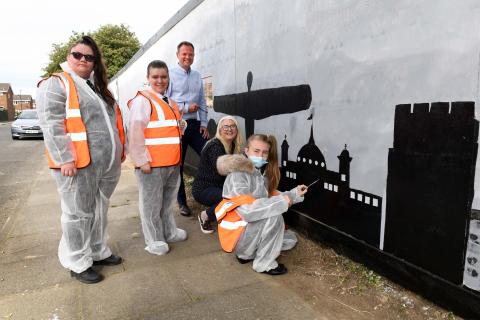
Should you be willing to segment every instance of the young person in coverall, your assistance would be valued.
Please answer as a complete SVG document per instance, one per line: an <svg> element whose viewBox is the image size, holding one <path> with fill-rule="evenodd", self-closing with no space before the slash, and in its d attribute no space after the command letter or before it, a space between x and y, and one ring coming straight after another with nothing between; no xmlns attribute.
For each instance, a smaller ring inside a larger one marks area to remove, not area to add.
<svg viewBox="0 0 480 320"><path fill-rule="evenodd" d="M139 187L139 204L140 216L146 245L145 250L153 254L164 255L169 251L168 243L187 240L187 232L177 227L173 215L173 203L176 198L180 182L181 146L180 140L186 122L182 120L176 103L165 95L169 82L169 71L164 61L154 60L147 66L147 79L150 86L139 90L134 98L127 103L130 109L128 132L128 148L129 154L135 165L135 173Z"/></svg>
<svg viewBox="0 0 480 320"><path fill-rule="evenodd" d="M254 134L248 140L244 155L226 155L219 158L217 163L218 173L227 175L223 189L223 201L217 206L215 211L218 223L219 240L223 249L228 252L234 252L240 263L247 263L253 260L253 269L258 272L262 272L272 275L278 275L286 273L287 269L283 264L279 264L276 260L282 250L292 249L291 236L291 231L288 232L288 240L286 236L284 222L282 214L293 204L303 201L303 196L307 191L306 185L300 185L290 191L281 193L277 189L280 178L277 153L277 145L275 137L261 134Z"/></svg>
<svg viewBox="0 0 480 320"><path fill-rule="evenodd" d="M102 280L103 276L91 267L94 265L114 265L122 263L122 258L113 254L107 244L107 213L110 198L119 180L123 155L124 132L120 110L108 88L106 69L99 48L92 38L84 36L69 49L66 62L61 65L63 72L54 75L40 82L37 94L37 108L52 176L54 177L61 200L61 214L62 237L60 241L58 252L60 263L66 268L71 270L71 276L85 283L95 283Z"/></svg>

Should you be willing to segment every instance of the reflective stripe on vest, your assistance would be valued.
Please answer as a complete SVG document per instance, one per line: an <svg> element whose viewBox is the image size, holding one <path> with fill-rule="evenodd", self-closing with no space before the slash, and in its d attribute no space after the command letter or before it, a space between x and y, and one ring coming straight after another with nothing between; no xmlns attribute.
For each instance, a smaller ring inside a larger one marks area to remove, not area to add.
<svg viewBox="0 0 480 320"><path fill-rule="evenodd" d="M177 120L160 120L158 121L150 121L147 126L147 128L155 128L170 127L174 126L173 127L177 126Z"/></svg>
<svg viewBox="0 0 480 320"><path fill-rule="evenodd" d="M224 219L223 219L220 224L221 227L230 230L235 230L239 228L240 227L245 227L247 224L247 222L242 220L242 221L231 222Z"/></svg>
<svg viewBox="0 0 480 320"><path fill-rule="evenodd" d="M86 141L87 139L87 137L86 132L82 132L78 133L67 133L67 134L71 139L73 142L82 141Z"/></svg>
<svg viewBox="0 0 480 320"><path fill-rule="evenodd" d="M242 219L235 209L244 204L250 204L254 202L255 198L249 195L242 195L229 199L225 199L216 207L215 212L218 223L218 233L221 246L224 251L228 252L232 252L245 229L248 223Z"/></svg>
<svg viewBox="0 0 480 320"><path fill-rule="evenodd" d="M178 137L173 137L171 138L153 138L145 139L145 145L149 146L154 145L176 144L178 144L180 143L180 138Z"/></svg>
<svg viewBox="0 0 480 320"><path fill-rule="evenodd" d="M235 203L231 202L226 202L219 208L217 207L215 211L216 217L218 222L219 221L221 220L226 213L229 208ZM218 208L218 213L217 211Z"/></svg>
<svg viewBox="0 0 480 320"><path fill-rule="evenodd" d="M177 106L173 100L170 100L171 106L161 99L155 94L144 90L138 92L136 96L141 95L149 101L151 108L150 120L144 131L145 145L152 159L150 167L160 167L178 165L181 160L181 134L178 123L180 116ZM130 100L127 106L130 106Z"/></svg>

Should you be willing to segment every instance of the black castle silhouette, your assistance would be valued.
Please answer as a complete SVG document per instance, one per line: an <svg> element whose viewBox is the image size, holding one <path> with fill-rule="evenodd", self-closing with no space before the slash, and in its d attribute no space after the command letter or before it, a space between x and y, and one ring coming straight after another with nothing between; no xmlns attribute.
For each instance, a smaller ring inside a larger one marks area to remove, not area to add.
<svg viewBox="0 0 480 320"><path fill-rule="evenodd" d="M295 161L288 160L288 151L289 147L286 137L281 146L281 179L280 186L281 190L289 189L301 184L309 184L315 182L309 189L304 201L296 206L296 209L319 221L355 237L377 247L379 247L382 200L381 196L350 188L350 163L352 159L346 146L339 156L339 172L327 170L325 159L321 151L315 144L312 124L308 143L300 149Z"/></svg>
<svg viewBox="0 0 480 320"><path fill-rule="evenodd" d="M436 102L434 103L418 103L413 105L407 104L397 105L395 112L394 141L393 148L389 149L388 166L386 216L385 226L384 250L398 257L416 265L458 285L462 284L466 245L473 197L479 123L475 118L475 102L452 102L450 107L450 102ZM468 266L476 270L478 276L480 272L480 266Z"/></svg>

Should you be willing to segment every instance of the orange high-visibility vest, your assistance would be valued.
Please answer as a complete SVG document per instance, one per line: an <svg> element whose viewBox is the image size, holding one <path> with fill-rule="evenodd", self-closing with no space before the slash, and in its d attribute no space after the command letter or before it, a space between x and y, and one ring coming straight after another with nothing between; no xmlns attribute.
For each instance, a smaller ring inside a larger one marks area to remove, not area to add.
<svg viewBox="0 0 480 320"><path fill-rule="evenodd" d="M151 109L150 119L148 124L144 131L145 145L152 159L150 163L150 167L160 167L171 166L180 164L181 158L181 132L179 126L179 121L181 118L178 107L174 101L170 100L171 106L156 95L145 90L137 92L136 96L127 103L130 109L132 100L141 95L147 99L150 103Z"/></svg>
<svg viewBox="0 0 480 320"><path fill-rule="evenodd" d="M224 251L228 252L232 252L246 227L247 222L243 220L241 216L236 212L236 208L242 205L253 203L256 199L249 195L242 195L228 199L224 199L219 203L215 209L215 212L218 223L218 233L221 246Z"/></svg>
<svg viewBox="0 0 480 320"><path fill-rule="evenodd" d="M88 145L86 128L81 117L79 100L76 87L73 78L66 72L53 74L52 76L58 77L65 87L67 96L65 126L66 133L71 138L75 152L75 162L76 168L84 168L90 164L90 157ZM123 146L125 142L125 138L122 118L119 106L116 103L116 111L117 117L116 122L122 148L122 162L125 158ZM60 168L60 166L54 162L47 150L46 151L49 168ZM38 87L43 80L38 83Z"/></svg>

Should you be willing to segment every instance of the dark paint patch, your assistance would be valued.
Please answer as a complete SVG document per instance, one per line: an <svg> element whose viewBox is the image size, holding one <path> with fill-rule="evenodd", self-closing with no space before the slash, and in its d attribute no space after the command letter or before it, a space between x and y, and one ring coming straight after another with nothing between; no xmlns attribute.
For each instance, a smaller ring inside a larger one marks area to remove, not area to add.
<svg viewBox="0 0 480 320"><path fill-rule="evenodd" d="M414 104L412 113L410 105L397 105L395 113L394 147L389 150L387 188L387 199L384 250L395 255L458 285L462 284L466 245L472 200L474 195L474 178L478 144L478 121L474 119L474 102L453 102L450 114L448 102L433 102L429 111L429 103Z"/></svg>
<svg viewBox="0 0 480 320"><path fill-rule="evenodd" d="M247 82L248 92L219 96L214 96L214 103L213 107L215 111L242 117L245 119L245 124L246 138L254 133L254 120L260 120L271 116L296 112L309 109L312 99L310 86L305 84L296 86L290 86L250 91L253 80L253 76L250 71L247 76Z"/></svg>
<svg viewBox="0 0 480 320"><path fill-rule="evenodd" d="M289 146L286 137L281 146L281 175L280 190L288 190L300 184L309 184L319 179L309 190L302 203L295 205L295 209L315 219L377 247L379 246L382 202L382 198L377 195L350 188L350 164L352 160L346 145L338 157L339 161L339 172L328 170L323 154L315 144L312 125L308 143L302 147L294 161L288 160L288 150Z"/></svg>

